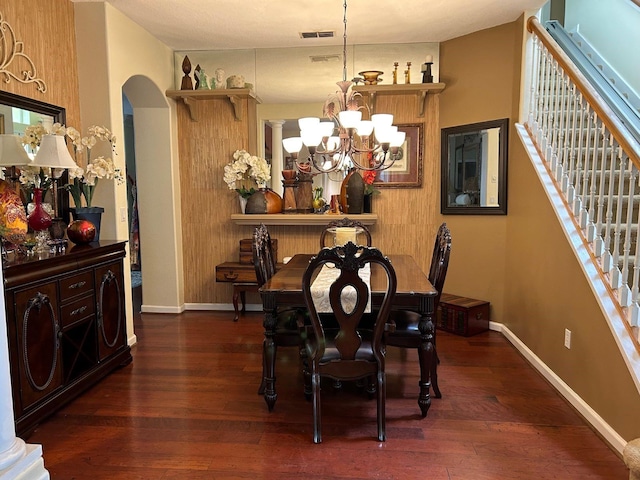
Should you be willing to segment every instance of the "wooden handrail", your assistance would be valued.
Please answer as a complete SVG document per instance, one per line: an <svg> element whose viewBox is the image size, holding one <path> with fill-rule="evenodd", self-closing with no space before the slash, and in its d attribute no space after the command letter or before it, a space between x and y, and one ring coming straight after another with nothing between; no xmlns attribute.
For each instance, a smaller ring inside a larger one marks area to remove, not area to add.
<svg viewBox="0 0 640 480"><path fill-rule="evenodd" d="M584 75L575 67L572 61L540 23L536 17L532 15L527 22L527 27L528 31L537 35L545 46L553 55L555 59L566 72L589 103L598 116L631 159L636 167L640 169L640 144L631 136L613 111L591 85Z"/></svg>

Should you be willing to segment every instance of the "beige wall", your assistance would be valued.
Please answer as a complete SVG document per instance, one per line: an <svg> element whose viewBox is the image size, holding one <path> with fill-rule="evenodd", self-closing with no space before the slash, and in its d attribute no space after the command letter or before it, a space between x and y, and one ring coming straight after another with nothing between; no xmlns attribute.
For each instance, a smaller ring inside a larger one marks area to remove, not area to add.
<svg viewBox="0 0 640 480"><path fill-rule="evenodd" d="M640 417L631 414L640 403L638 392L591 290L554 214L513 126L518 118L522 25L521 20L445 42L441 46L441 75L448 88L441 95L440 126L444 127L506 117L510 118L508 216L445 216L453 237L451 261L445 291L489 300L492 304L492 319L504 324L618 433L627 440L640 437ZM572 347L569 351L563 345L565 327L572 331Z"/></svg>
<svg viewBox="0 0 640 480"><path fill-rule="evenodd" d="M513 89L518 85L518 78L514 78L514 67L519 50L519 32L517 24L511 23L441 43L440 64L441 80L448 86L441 95L440 108L440 128L504 118L510 118L510 142L514 141L514 101L518 101ZM504 290L505 284L505 257L507 216L479 215L447 215L441 217L452 230L452 250L450 264L444 289L448 293L486 300L491 303L491 320L498 322L505 322ZM440 207L438 199L437 212Z"/></svg>
<svg viewBox="0 0 640 480"><path fill-rule="evenodd" d="M182 230L180 224L180 192L178 176L177 133L175 103L166 98L165 91L173 87L173 52L108 3L77 3L75 12L80 64L81 96L83 122L88 125L95 123L109 125L120 140L124 137L122 95L125 90L134 110L134 116L138 205L140 222L140 239L143 264L143 301L165 311L180 312L184 302L182 279ZM105 206L104 231L111 238L128 239L128 222L122 221L121 212L127 209L126 185L113 182L101 183L96 193L96 201ZM116 165L125 169L124 141L118 141L116 151ZM130 296L127 291L127 312L131 311ZM132 332L132 318L129 314L129 331Z"/></svg>

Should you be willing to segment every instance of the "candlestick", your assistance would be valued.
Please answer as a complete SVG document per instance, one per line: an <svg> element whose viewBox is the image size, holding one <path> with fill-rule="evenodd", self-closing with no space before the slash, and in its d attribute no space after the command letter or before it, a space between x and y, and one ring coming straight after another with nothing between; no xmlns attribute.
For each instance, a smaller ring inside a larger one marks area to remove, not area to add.
<svg viewBox="0 0 640 480"><path fill-rule="evenodd" d="M405 83L408 84L410 83L410 72L411 62L407 62L407 69L405 72Z"/></svg>
<svg viewBox="0 0 640 480"><path fill-rule="evenodd" d="M399 63L398 62L394 62L393 80L392 84L397 84L397 69L399 65Z"/></svg>
<svg viewBox="0 0 640 480"><path fill-rule="evenodd" d="M421 70L423 72L423 76L422 83L433 83L433 78L431 68L432 63L430 62L426 62L428 63L423 64Z"/></svg>

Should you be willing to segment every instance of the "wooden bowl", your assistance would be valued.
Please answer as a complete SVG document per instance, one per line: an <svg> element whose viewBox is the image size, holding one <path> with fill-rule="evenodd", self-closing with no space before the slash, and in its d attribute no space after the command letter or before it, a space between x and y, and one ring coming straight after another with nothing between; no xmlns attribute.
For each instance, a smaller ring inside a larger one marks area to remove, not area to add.
<svg viewBox="0 0 640 480"><path fill-rule="evenodd" d="M365 85L376 85L379 81L383 80L382 79L378 77L384 73L385 72L379 71L363 71L358 73L364 78L364 81Z"/></svg>

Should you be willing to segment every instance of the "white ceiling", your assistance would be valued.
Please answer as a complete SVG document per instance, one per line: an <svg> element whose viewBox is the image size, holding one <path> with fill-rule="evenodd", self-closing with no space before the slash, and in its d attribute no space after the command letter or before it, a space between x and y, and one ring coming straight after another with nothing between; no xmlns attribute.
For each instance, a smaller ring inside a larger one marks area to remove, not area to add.
<svg viewBox="0 0 640 480"><path fill-rule="evenodd" d="M175 51L176 89L180 88L181 65L186 54L194 68L198 65L211 77L216 68L222 68L226 75L240 74L252 85L261 102L267 104L292 104L324 102L329 93L336 91L335 83L345 76L348 80L365 70L383 70L381 84L391 84L394 62L399 62L397 83L405 83L404 72L408 61L412 62L410 83L418 83L422 80L421 67L427 54L434 57L433 73L434 81L439 82L439 42L516 20L524 12L533 12L542 6L546 0L374 0L350 0L347 9L347 74L343 72L342 52L344 27L344 0L72 0L76 2L107 2ZM334 38L301 39L300 32L334 31ZM326 61L314 61L312 57L326 57Z"/></svg>
<svg viewBox="0 0 640 480"><path fill-rule="evenodd" d="M343 29L343 1L334 0L107 0L106 1L174 50L212 50L342 45ZM538 10L547 0L412 0L350 0L347 9L347 24L348 44L373 44L439 42L516 20L525 11ZM336 36L331 39L300 39L300 31L334 31ZM100 2L104 0L72 0L78 2L89 1Z"/></svg>

